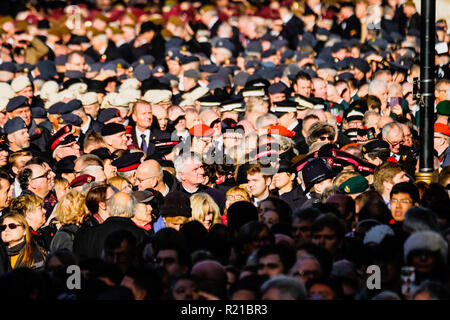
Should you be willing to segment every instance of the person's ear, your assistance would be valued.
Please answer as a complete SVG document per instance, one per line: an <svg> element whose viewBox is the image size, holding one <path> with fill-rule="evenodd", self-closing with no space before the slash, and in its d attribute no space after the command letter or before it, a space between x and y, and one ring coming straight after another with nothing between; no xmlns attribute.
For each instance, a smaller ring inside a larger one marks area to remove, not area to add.
<svg viewBox="0 0 450 320"><path fill-rule="evenodd" d="M18 173L18 168L17 168L14 166L11 167L11 168L14 174L17 175Z"/></svg>
<svg viewBox="0 0 450 320"><path fill-rule="evenodd" d="M131 116L134 122L138 121L137 120L137 118L134 112L133 114L132 112Z"/></svg>
<svg viewBox="0 0 450 320"><path fill-rule="evenodd" d="M107 206L106 202L101 201L100 203L99 201L99 209L103 210L101 211L105 211L107 210Z"/></svg>
<svg viewBox="0 0 450 320"><path fill-rule="evenodd" d="M270 186L272 182L272 177L268 177L266 180L266 186Z"/></svg>

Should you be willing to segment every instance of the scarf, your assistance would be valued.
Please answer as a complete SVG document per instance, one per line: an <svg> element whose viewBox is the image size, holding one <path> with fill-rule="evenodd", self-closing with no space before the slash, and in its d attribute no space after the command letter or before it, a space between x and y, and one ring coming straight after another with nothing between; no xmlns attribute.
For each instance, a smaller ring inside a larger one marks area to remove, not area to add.
<svg viewBox="0 0 450 320"><path fill-rule="evenodd" d="M8 256L14 256L19 254L24 247L25 245L25 241L22 241L22 242L14 246L10 247L7 248Z"/></svg>

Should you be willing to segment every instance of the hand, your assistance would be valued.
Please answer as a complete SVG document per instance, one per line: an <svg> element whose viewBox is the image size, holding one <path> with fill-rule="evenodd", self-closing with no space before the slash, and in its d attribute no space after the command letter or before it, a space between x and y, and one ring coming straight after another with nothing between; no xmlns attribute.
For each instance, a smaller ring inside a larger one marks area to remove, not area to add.
<svg viewBox="0 0 450 320"><path fill-rule="evenodd" d="M399 104L395 105L395 106L391 108L391 111L397 115L401 115L403 112L402 107Z"/></svg>

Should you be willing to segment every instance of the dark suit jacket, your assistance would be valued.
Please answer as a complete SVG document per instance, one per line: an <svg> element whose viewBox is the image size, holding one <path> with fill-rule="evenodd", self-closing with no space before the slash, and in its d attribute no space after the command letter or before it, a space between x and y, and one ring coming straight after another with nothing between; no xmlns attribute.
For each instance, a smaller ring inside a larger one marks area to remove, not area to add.
<svg viewBox="0 0 450 320"><path fill-rule="evenodd" d="M280 198L285 201L290 205L293 212L294 212L304 204L308 199L304 194L302 189L300 188L302 187L297 187L287 193L281 194Z"/></svg>
<svg viewBox="0 0 450 320"><path fill-rule="evenodd" d="M147 156L151 155L155 153L155 143L153 142L160 140L169 140L171 139L171 135L169 133L161 131L160 129L155 126L151 125L153 126L150 129L150 141L147 141ZM133 126L132 132L131 132L133 144L138 145L136 146L140 147L142 146L138 143L138 139L137 139L135 126ZM153 124L155 124L156 119L153 119Z"/></svg>
<svg viewBox="0 0 450 320"><path fill-rule="evenodd" d="M107 62L115 60L121 58L120 52L118 50L115 45L112 41L109 41L108 44L107 48L104 54L105 58L104 62ZM99 62L102 56L99 52L97 52L91 45L85 52L85 54L91 57L94 61Z"/></svg>
<svg viewBox="0 0 450 320"><path fill-rule="evenodd" d="M89 258L100 258L104 245L104 243L109 234L117 230L122 229L129 231L135 236L138 246L144 242L149 237L149 233L143 229L138 227L130 218L118 217L110 217L104 221L106 222L90 228L81 228L75 235L73 246L73 251L80 259Z"/></svg>
<svg viewBox="0 0 450 320"><path fill-rule="evenodd" d="M92 132L95 132L100 133L102 128L103 128L104 124L94 119L88 115L91 119L88 130L87 129L86 133L81 132L78 141L79 146L80 144L80 149L83 150L84 144L84 140L86 136Z"/></svg>
<svg viewBox="0 0 450 320"><path fill-rule="evenodd" d="M300 19L294 15L283 27L281 34L285 40L286 39L289 43L289 48L293 50L297 50L297 45L299 41L298 36L304 32L304 22Z"/></svg>
<svg viewBox="0 0 450 320"><path fill-rule="evenodd" d="M359 20L356 16L357 15L352 15L351 17L343 21L341 25L341 36L345 39L357 38L358 40L361 36L361 24Z"/></svg>

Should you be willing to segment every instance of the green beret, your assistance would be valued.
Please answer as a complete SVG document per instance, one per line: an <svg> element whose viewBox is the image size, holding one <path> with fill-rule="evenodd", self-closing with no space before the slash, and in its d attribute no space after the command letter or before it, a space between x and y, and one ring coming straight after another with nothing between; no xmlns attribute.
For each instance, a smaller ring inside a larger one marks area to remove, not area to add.
<svg viewBox="0 0 450 320"><path fill-rule="evenodd" d="M344 192L347 194L355 194L363 192L367 190L369 186L368 180L361 175L358 175L348 179L340 185L339 186L339 190Z"/></svg>
<svg viewBox="0 0 450 320"><path fill-rule="evenodd" d="M437 114L448 116L450 116L450 100L446 100L439 102L436 108L437 110Z"/></svg>

